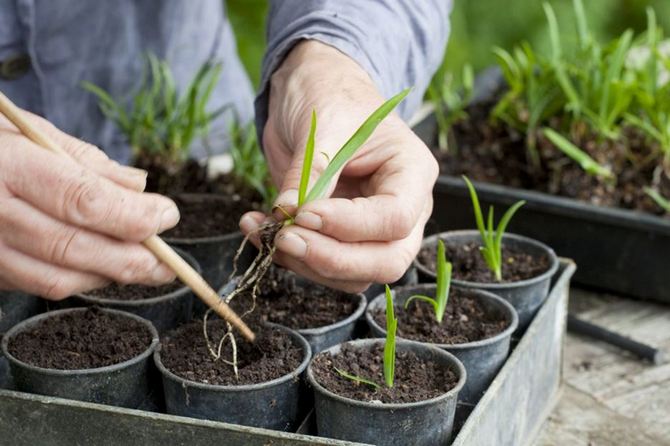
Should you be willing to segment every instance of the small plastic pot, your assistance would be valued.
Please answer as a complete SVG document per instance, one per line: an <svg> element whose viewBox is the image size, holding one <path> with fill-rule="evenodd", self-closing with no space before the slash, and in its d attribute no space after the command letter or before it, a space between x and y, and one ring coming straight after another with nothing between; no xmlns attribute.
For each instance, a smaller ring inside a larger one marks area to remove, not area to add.
<svg viewBox="0 0 670 446"><path fill-rule="evenodd" d="M458 372L459 378L457 385L446 393L432 399L413 403L387 404L364 402L340 396L323 387L315 378L311 364L306 373L307 379L314 392L317 429L319 436L382 446L428 446L448 444L452 431L458 395L466 380L466 372L464 367L456 357L445 351L429 345L408 341L398 341L396 345L397 352L412 350L420 359L437 362ZM371 348L385 341L377 339L362 339L345 343L358 348ZM340 344L322 352L337 355L344 344Z"/></svg>
<svg viewBox="0 0 670 446"><path fill-rule="evenodd" d="M133 358L117 364L96 368L72 370L49 369L28 364L14 357L8 350L9 340L20 332L27 330L45 319L67 313L84 312L86 308L72 308L44 313L23 321L8 331L2 339L2 352L9 362L14 385L18 390L31 393L130 408L137 408L150 396L150 386L148 375L151 364L151 356L158 344L158 333L154 326L148 321L134 314L110 309L101 309L105 312L115 314L138 321L151 332L152 340L148 348Z"/></svg>
<svg viewBox="0 0 670 446"><path fill-rule="evenodd" d="M330 347L351 339L354 335L357 323L363 317L367 304L367 298L363 293L346 295L357 305L355 311L346 318L332 324L321 327L314 328L300 329L289 327L294 330L307 340L310 346L313 355ZM229 293L233 291L239 279L234 279L220 290L219 294L225 298ZM308 288L310 283L303 279L298 277L298 283L303 284Z"/></svg>
<svg viewBox="0 0 670 446"><path fill-rule="evenodd" d="M286 333L302 348L304 355L300 365L292 372L274 380L263 383L237 386L204 384L179 377L164 366L160 357L161 348L160 344L154 355L154 361L162 376L165 401L167 413L171 414L277 430L290 430L299 422L300 376L306 368L311 357L311 350L306 340L294 331L277 324L267 324Z"/></svg>
<svg viewBox="0 0 670 446"><path fill-rule="evenodd" d="M224 285L232 272L234 257L244 238L241 232L237 231L232 233L193 238L170 237L169 233L163 238L167 243L192 255L201 267L203 277L213 289L217 289ZM245 249L239 260L238 271L244 271L251 262L255 253L253 247L250 243ZM225 197L215 194L180 194L179 198L205 200L213 202L225 200ZM196 305L196 314L204 313L205 308L204 303L202 306Z"/></svg>
<svg viewBox="0 0 670 446"><path fill-rule="evenodd" d="M535 277L521 281L504 283L484 283L465 281L452 279L452 285L462 288L468 288L485 290L503 298L511 304L518 314L519 322L517 333L523 332L530 323L535 314L546 298L549 291L551 280L559 266L558 258L552 249L545 244L529 238L513 234L503 234L503 245L515 248L523 252L536 256L546 255L549 259L549 267L547 271ZM450 244L456 245L470 243L481 243L481 236L477 230L460 230L458 231L450 231L430 236L424 239L422 247L435 245L439 238ZM428 269L415 258L414 264L418 271L420 280L434 282L436 278L435 272Z"/></svg>
<svg viewBox="0 0 670 446"><path fill-rule="evenodd" d="M459 395L459 400L468 404L476 404L488 387L506 360L510 350L511 337L518 325L518 317L513 307L506 301L491 293L479 290L469 289L459 289L455 287L453 289L466 296L478 300L488 312L503 316L507 322L507 327L501 332L489 338L461 344L442 344L421 342L446 350L458 358L463 364L467 372L467 380ZM436 284L421 284L412 286L402 287L391 290L396 308L402 308L409 297L415 294L434 296L436 292ZM375 321L373 314L376 310L384 310L386 305L385 295L380 295L371 301L366 312L366 319L373 336L380 337L386 337L386 330Z"/></svg>
<svg viewBox="0 0 670 446"><path fill-rule="evenodd" d="M150 298L134 300L113 299L85 294L74 295L66 300L62 305L71 306L97 306L129 312L151 321L159 333L163 333L191 320L193 304L195 298L190 288L184 285L184 286L170 293ZM179 249L175 249L196 271L201 272L200 267L196 260L189 254Z"/></svg>
<svg viewBox="0 0 670 446"><path fill-rule="evenodd" d="M44 300L36 296L17 291L0 291L0 335L18 323L45 310L45 306Z"/></svg>

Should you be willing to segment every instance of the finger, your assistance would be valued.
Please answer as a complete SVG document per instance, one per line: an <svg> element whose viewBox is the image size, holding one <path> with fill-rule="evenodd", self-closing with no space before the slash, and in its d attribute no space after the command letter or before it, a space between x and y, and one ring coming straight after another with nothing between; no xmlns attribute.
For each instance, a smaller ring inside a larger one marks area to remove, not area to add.
<svg viewBox="0 0 670 446"><path fill-rule="evenodd" d="M51 300L61 300L71 295L102 287L108 283L107 279L93 274L76 271L49 264L28 256L20 252L7 247L0 247L0 274L2 280L10 285L11 289L18 289L28 293L38 295Z"/></svg>
<svg viewBox="0 0 670 446"><path fill-rule="evenodd" d="M21 112L28 121L50 140L66 152L81 165L106 178L126 188L137 191L143 191L146 186L147 171L128 166L123 166L112 160L101 150L93 145L71 136L61 131L44 118L21 109Z"/></svg>
<svg viewBox="0 0 670 446"><path fill-rule="evenodd" d="M366 197L317 200L306 204L300 209L295 219L295 223L305 228L317 231L342 241L380 241L399 240L408 236L416 225L425 207L432 202L432 189L438 173L438 167L433 156L425 151L422 143L414 141L416 146L399 151L390 159L384 162L368 183Z"/></svg>
<svg viewBox="0 0 670 446"><path fill-rule="evenodd" d="M59 220L128 241L140 241L174 226L179 221L179 212L174 202L166 197L128 190L90 171L73 161L46 151L20 138L3 135L3 142L8 147L18 146L21 150L0 150L0 165L12 167L0 173L11 193L26 200L38 208Z"/></svg>
<svg viewBox="0 0 670 446"><path fill-rule="evenodd" d="M126 284L135 283L150 285L158 285L172 281L175 277L173 271L161 262L149 251L139 243L124 242L77 227L62 223L45 214L19 199L10 199L5 202L0 210L0 225L7 236L3 240L6 245L16 250L45 262L80 271L84 271L109 278L117 282Z"/></svg>

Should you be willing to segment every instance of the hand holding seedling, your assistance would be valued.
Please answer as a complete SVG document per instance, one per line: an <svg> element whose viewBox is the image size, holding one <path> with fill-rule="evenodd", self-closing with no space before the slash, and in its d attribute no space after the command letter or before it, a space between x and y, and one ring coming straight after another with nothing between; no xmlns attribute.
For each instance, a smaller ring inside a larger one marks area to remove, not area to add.
<svg viewBox="0 0 670 446"><path fill-rule="evenodd" d="M174 273L138 242L174 226L179 220L178 210L172 201L159 195L143 193L146 175L144 171L122 166L108 159L101 150L60 131L45 120L27 112L22 112L28 121L71 155L67 158L45 150L21 134L4 116L0 115L0 289L18 289L54 300L104 285L111 280L126 283L160 284L174 279Z"/></svg>
<svg viewBox="0 0 670 446"><path fill-rule="evenodd" d="M312 111L316 111L318 118L310 188L337 152L373 111L384 101L365 71L348 57L327 45L307 41L296 46L272 78L268 120L263 133L264 148L275 184L280 185L280 195L276 202L281 208L274 211L276 220L284 220L287 213L295 217L294 224L285 227L277 234L275 261L314 281L350 292L364 290L371 282L388 283L398 280L411 262L419 248L425 224L432 210L432 188L437 176L437 164L428 149L396 115L388 116L330 184L325 196L330 198L313 200L296 210L306 143L309 135ZM267 217L259 213L249 213L241 220L241 228L246 234L255 231Z"/></svg>

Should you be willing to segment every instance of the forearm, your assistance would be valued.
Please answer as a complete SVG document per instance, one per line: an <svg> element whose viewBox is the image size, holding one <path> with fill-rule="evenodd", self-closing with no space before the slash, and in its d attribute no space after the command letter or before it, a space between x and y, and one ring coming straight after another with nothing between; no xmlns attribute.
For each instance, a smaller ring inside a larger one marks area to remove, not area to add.
<svg viewBox="0 0 670 446"><path fill-rule="evenodd" d="M438 67L443 56L448 34L448 17L451 0L428 0L417 2L406 0L388 1L340 0L336 1L322 0L274 0L271 5L268 23L268 47L263 65L263 73L260 93L256 101L257 124L261 132L267 117L270 80L272 75L284 61L286 56L299 40L306 39L317 40L336 48L361 66L384 97L388 97L407 87L414 87L413 91L399 110L401 116L407 120L419 104L434 72Z"/></svg>

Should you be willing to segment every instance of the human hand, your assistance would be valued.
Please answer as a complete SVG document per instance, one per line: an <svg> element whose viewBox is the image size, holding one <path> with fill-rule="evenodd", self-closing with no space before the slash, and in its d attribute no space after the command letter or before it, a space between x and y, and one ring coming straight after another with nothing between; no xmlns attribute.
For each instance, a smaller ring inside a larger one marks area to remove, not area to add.
<svg viewBox="0 0 670 446"><path fill-rule="evenodd" d="M172 201L159 195L143 193L147 173L138 169L120 166L95 147L65 134L38 116L23 112L28 120L67 152L71 157L55 154L38 146L25 137L5 118L0 115L0 289L17 289L55 300L102 286L111 280L123 283L161 284L175 279L172 271L139 243L150 236L175 226L179 219L178 209Z"/></svg>
<svg viewBox="0 0 670 446"><path fill-rule="evenodd" d="M314 41L303 41L294 48L280 67L272 76L268 120L263 132L263 143L271 174L281 190L276 204L295 217L295 224L283 228L275 238L275 261L316 282L349 292L358 292L367 288L371 282L390 283L400 278L416 255L422 239L424 227L432 211L432 188L438 174L438 165L429 150L397 115L391 115L385 119L333 182L329 198L312 201L296 209L305 143L308 136L311 111L315 110L318 117L315 154L312 171L312 184L341 146L383 100L367 73L351 59L330 46ZM241 218L240 227L244 233L252 233L265 221L266 215L251 211ZM283 220L286 216L279 210L274 211L275 220ZM258 246L258 238L254 235L250 239Z"/></svg>

